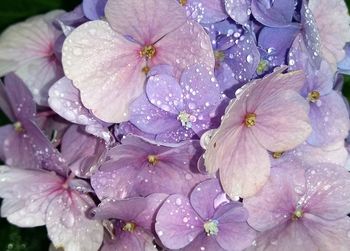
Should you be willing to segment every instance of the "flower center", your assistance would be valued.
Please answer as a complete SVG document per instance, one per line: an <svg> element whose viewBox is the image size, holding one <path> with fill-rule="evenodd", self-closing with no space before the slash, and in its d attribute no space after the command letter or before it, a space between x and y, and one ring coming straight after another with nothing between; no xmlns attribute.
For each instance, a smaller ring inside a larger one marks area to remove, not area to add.
<svg viewBox="0 0 350 251"><path fill-rule="evenodd" d="M157 164L159 160L157 156L155 155L148 155L147 159L149 164L153 165L153 166Z"/></svg>
<svg viewBox="0 0 350 251"><path fill-rule="evenodd" d="M221 62L223 62L225 57L225 55L223 51L215 51L214 54L215 62L215 66L216 68L220 67Z"/></svg>
<svg viewBox="0 0 350 251"><path fill-rule="evenodd" d="M258 65L256 71L258 75L261 75L268 70L268 65L269 65L268 61L264 60L261 60Z"/></svg>
<svg viewBox="0 0 350 251"><path fill-rule="evenodd" d="M144 46L140 52L140 56L143 57L145 57L147 59L151 59L155 56L156 52L156 48L152 45L148 45Z"/></svg>
<svg viewBox="0 0 350 251"><path fill-rule="evenodd" d="M278 159L281 158L284 153L285 152L274 152L273 151L272 156L274 159Z"/></svg>
<svg viewBox="0 0 350 251"><path fill-rule="evenodd" d="M246 126L250 128L250 127L255 126L256 122L256 114L252 113L250 113L246 115L245 118L244 122Z"/></svg>
<svg viewBox="0 0 350 251"><path fill-rule="evenodd" d="M315 103L316 102L320 99L320 94L319 92L314 90L315 91L311 91L308 95L307 99L311 102Z"/></svg>
<svg viewBox="0 0 350 251"><path fill-rule="evenodd" d="M131 222L127 222L123 227L122 230L126 232L133 232L135 230L136 226L136 224Z"/></svg>
<svg viewBox="0 0 350 251"><path fill-rule="evenodd" d="M293 214L292 216L292 220L295 221L296 221L303 217L304 212L300 209L296 209Z"/></svg>
<svg viewBox="0 0 350 251"><path fill-rule="evenodd" d="M179 113L177 119L178 120L181 122L182 126L186 128L187 129L193 128L192 127L192 122L196 121L195 120L195 117L191 115L184 111L183 111Z"/></svg>
<svg viewBox="0 0 350 251"><path fill-rule="evenodd" d="M185 6L187 4L187 0L179 0L179 2L181 6Z"/></svg>
<svg viewBox="0 0 350 251"><path fill-rule="evenodd" d="M19 122L15 122L13 125L16 132L19 133L24 131L24 130L21 123Z"/></svg>
<svg viewBox="0 0 350 251"><path fill-rule="evenodd" d="M204 223L204 229L207 235L208 236L217 235L217 234L219 231L218 226L219 222L216 220L210 220Z"/></svg>

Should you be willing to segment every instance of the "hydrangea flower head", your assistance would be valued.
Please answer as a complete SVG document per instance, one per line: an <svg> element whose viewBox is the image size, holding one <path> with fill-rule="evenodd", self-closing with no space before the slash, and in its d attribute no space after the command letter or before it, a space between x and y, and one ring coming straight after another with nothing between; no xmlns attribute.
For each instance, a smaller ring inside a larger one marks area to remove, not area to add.
<svg viewBox="0 0 350 251"><path fill-rule="evenodd" d="M65 42L63 49L63 64L66 75L80 91L82 101L85 107L91 110L94 115L107 122L118 122L127 121L129 104L142 94L147 73L154 65L167 64L174 66L177 77L185 67L200 62L206 63L209 67L215 63L209 39L203 28L193 21L187 21L185 11L176 1L172 0L157 1L153 0L146 0L141 2L137 0L109 0L105 9L107 22L103 21L94 21L85 23L72 32ZM105 109L108 105L109 109Z"/></svg>

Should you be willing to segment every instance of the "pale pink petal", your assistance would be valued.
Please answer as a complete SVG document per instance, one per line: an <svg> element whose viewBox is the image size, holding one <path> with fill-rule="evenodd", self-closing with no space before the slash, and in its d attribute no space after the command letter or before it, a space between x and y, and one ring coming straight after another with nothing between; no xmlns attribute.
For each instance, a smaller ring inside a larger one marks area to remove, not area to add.
<svg viewBox="0 0 350 251"><path fill-rule="evenodd" d="M7 217L8 221L20 227L33 227L43 225L45 224L45 216L47 208L51 200L57 193L55 190L62 185L63 181L60 177L52 173L41 171L12 168L1 166L0 169L0 197L4 199L1 209L1 217Z"/></svg>
<svg viewBox="0 0 350 251"><path fill-rule="evenodd" d="M305 141L312 131L308 116L309 106L306 100L296 92L292 91L283 91L270 96L266 96L265 100L259 105L255 111L247 111L256 113L256 125L250 128L260 144L261 144L267 149L273 152L279 152L292 149ZM255 93L251 96L252 99L259 94Z"/></svg>
<svg viewBox="0 0 350 251"><path fill-rule="evenodd" d="M350 246L350 240L349 236L350 230L350 218L346 216L338 220L328 221L310 214L305 214L303 222L305 227L306 228L314 243L317 243L318 249L316 250L329 251L335 251L333 250L342 251L348 251ZM305 251L312 250L309 249Z"/></svg>
<svg viewBox="0 0 350 251"><path fill-rule="evenodd" d="M73 191L67 192L63 191L59 196L52 200L48 208L46 218L46 224L49 237L56 248L62 248L66 251L94 251L98 250L102 243L103 237L103 228L101 223L95 220L91 220L86 217L88 210L95 206L95 205L91 198L86 195L80 195Z"/></svg>
<svg viewBox="0 0 350 251"><path fill-rule="evenodd" d="M21 77L32 92L36 101L40 104L46 104L41 94L47 95L48 86L63 75L61 67L54 54L54 44L61 32L52 25L53 20L59 15L63 13L62 11L53 11L46 14L33 17L25 21L9 27L0 37L0 75L2 76L12 71L14 71Z"/></svg>
<svg viewBox="0 0 350 251"><path fill-rule="evenodd" d="M324 250L319 248L316 242L307 234L306 229L303 225L298 222L294 223L288 224L282 224L276 227L266 231L262 232L258 237L255 243L255 248L252 250L259 251L297 251L313 251ZM330 249L326 251L331 251Z"/></svg>
<svg viewBox="0 0 350 251"><path fill-rule="evenodd" d="M328 164L319 164L307 169L305 173L307 189L304 211L309 212L314 215L316 215L325 219L332 220L344 217L350 212L350 173L343 167L334 165Z"/></svg>
<svg viewBox="0 0 350 251"><path fill-rule="evenodd" d="M294 91L299 93L305 83L305 76L303 71L294 71L283 74L281 73L287 69L287 67L281 67L275 69L273 73L268 75L262 79L258 79L251 83L252 87L251 88L252 92L250 94L248 99L247 110L249 111L253 111L263 102L269 97L278 93L282 91L290 90L294 90Z"/></svg>
<svg viewBox="0 0 350 251"><path fill-rule="evenodd" d="M173 66L177 76L179 76L183 69L189 66L199 63L203 63L212 68L214 68L215 61L210 39L204 29L195 21L187 21L186 23L176 30L168 34L155 44L157 54L151 62L153 65L164 64L168 64Z"/></svg>
<svg viewBox="0 0 350 251"><path fill-rule="evenodd" d="M321 51L326 60L330 63L334 72L336 71L337 67L337 63L344 58L345 54L344 47L346 43L350 41L350 18L346 4L344 0L309 0L309 7L313 14L316 21L317 27L319 31L321 40Z"/></svg>
<svg viewBox="0 0 350 251"><path fill-rule="evenodd" d="M216 151L217 165L220 166L219 172L220 174L220 179L224 190L232 199L236 196L243 197L243 198L251 196L257 193L267 181L270 173L270 160L267 151L258 143L250 130L245 128L242 126L234 134L229 136L229 140L222 144L218 140Z"/></svg>
<svg viewBox="0 0 350 251"><path fill-rule="evenodd" d="M259 231L265 231L287 222L289 214L294 211L294 209L305 188L304 168L295 168L292 163L285 162L280 168L273 168L269 179L261 191L253 197L245 199L243 202L245 208L248 209L249 214L248 223L255 229ZM300 190L300 195L296 194L295 189Z"/></svg>
<svg viewBox="0 0 350 251"><path fill-rule="evenodd" d="M174 0L141 0L111 0L107 2L105 10L106 17L112 28L117 32L122 35L131 37L138 42L142 44L152 44L154 43L165 35L171 32L186 22L186 14L184 9Z"/></svg>
<svg viewBox="0 0 350 251"><path fill-rule="evenodd" d="M47 57L30 60L32 61L28 64L21 66L17 69L16 73L24 82L28 87L32 93L36 103L47 106L48 104L48 92L51 86L59 79L64 75L61 63L57 61Z"/></svg>
<svg viewBox="0 0 350 251"><path fill-rule="evenodd" d="M323 147L318 147L312 146L305 142L301 145L294 149L290 151L283 153L281 158L273 159L272 165L274 165L278 163L282 163L287 160L292 159L298 159L307 165L311 166L316 164L323 163L331 163L337 165L343 166L347 163L348 153L344 145L344 141L343 140L334 144Z"/></svg>
<svg viewBox="0 0 350 251"><path fill-rule="evenodd" d="M229 160L226 153L226 149L230 149L231 145L234 141L231 140L236 136L236 131L240 130L246 111L246 105L247 95L240 95L234 100L230 104L227 108L219 129L215 130L208 135L204 134L201 139L205 146L206 150L204 157L206 170L210 173L215 173L220 167L230 165ZM207 138L210 138L209 143Z"/></svg>
<svg viewBox="0 0 350 251"><path fill-rule="evenodd" d="M120 122L128 120L128 107L131 102L142 93L146 75L141 71L145 63L139 54L139 45L129 41L112 30L108 23L101 21L91 21L80 26L72 32L66 40L63 47L63 64L66 76L73 81L73 84L80 90L82 102L86 108L90 109L95 116L107 122Z"/></svg>

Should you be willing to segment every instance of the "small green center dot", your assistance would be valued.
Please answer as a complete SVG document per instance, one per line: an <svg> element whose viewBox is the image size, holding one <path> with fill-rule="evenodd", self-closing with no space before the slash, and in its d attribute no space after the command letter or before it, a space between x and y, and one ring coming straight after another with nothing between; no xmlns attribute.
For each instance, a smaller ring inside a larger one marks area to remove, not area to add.
<svg viewBox="0 0 350 251"><path fill-rule="evenodd" d="M219 222L216 220L210 220L204 223L204 229L207 235L208 236L217 235L219 231L218 226Z"/></svg>

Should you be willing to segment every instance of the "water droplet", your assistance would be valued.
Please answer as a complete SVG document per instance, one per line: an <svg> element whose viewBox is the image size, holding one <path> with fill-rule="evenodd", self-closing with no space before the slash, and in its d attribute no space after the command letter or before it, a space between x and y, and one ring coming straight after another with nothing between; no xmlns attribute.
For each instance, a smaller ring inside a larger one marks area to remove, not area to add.
<svg viewBox="0 0 350 251"><path fill-rule="evenodd" d="M252 62L253 64L253 56L249 54L246 59L247 59L247 62L251 64Z"/></svg>
<svg viewBox="0 0 350 251"><path fill-rule="evenodd" d="M180 206L182 204L182 200L179 198L177 198L175 202L176 204L176 205Z"/></svg>

